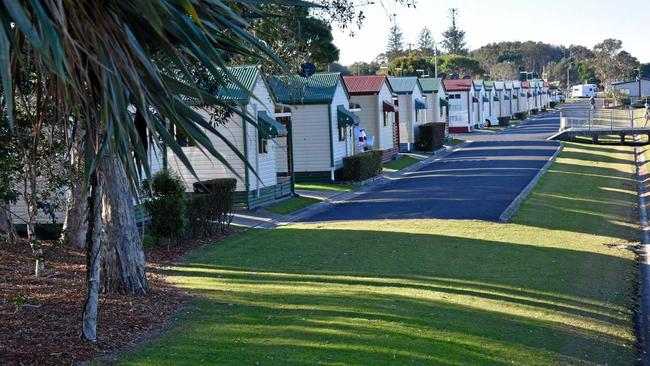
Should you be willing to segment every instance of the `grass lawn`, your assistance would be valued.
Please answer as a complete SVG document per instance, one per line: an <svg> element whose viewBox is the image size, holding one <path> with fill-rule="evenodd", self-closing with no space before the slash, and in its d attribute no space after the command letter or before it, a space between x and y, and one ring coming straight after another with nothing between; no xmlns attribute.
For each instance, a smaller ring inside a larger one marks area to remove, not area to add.
<svg viewBox="0 0 650 366"><path fill-rule="evenodd" d="M421 161L417 159L407 155L403 155L400 159L394 160L388 163L384 164L383 163L383 168L390 171L397 171L403 169L416 163Z"/></svg>
<svg viewBox="0 0 650 366"><path fill-rule="evenodd" d="M450 146L455 146L460 144L464 142L465 142L465 140L457 139L458 138L453 138L453 139L445 144L445 145Z"/></svg>
<svg viewBox="0 0 650 366"><path fill-rule="evenodd" d="M636 190L632 149L628 147L568 144L565 150L509 224L454 220L406 220L297 224L270 230L252 230L196 252L184 265L171 269L171 280L178 286L198 294L192 310L179 315L174 327L136 351L122 356L120 363L134 365L212 364L227 365L569 365L632 365L636 359L633 314L637 268L634 253L619 247L637 244Z"/></svg>
<svg viewBox="0 0 650 366"><path fill-rule="evenodd" d="M340 192L353 191L358 187L355 185L348 184L326 183L295 183L295 190L305 190L328 191L335 191Z"/></svg>
<svg viewBox="0 0 650 366"><path fill-rule="evenodd" d="M289 214L309 206L316 203L321 202L317 199L308 197L295 196L285 201L275 204L265 208L265 210L275 213L284 215Z"/></svg>

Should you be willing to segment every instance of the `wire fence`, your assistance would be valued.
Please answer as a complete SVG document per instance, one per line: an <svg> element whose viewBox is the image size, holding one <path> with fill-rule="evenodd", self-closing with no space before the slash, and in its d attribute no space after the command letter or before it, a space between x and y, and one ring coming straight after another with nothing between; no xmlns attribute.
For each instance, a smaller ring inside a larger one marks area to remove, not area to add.
<svg viewBox="0 0 650 366"><path fill-rule="evenodd" d="M644 109L567 109L561 112L561 123L560 130L563 131L568 129L579 130L613 130L633 129L650 129L650 125Z"/></svg>

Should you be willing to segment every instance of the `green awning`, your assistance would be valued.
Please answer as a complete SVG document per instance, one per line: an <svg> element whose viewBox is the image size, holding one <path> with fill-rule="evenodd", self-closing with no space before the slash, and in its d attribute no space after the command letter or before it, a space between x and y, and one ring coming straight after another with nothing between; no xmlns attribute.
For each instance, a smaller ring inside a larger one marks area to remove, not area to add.
<svg viewBox="0 0 650 366"><path fill-rule="evenodd" d="M348 126L357 125L360 123L360 119L358 116L351 112L342 105L337 105L337 120L339 128L347 127Z"/></svg>
<svg viewBox="0 0 650 366"><path fill-rule="evenodd" d="M489 102L489 98L488 97L484 95L482 98L482 100L485 104L485 102Z"/></svg>
<svg viewBox="0 0 650 366"><path fill-rule="evenodd" d="M510 100L510 96L506 95L504 95L503 98L505 100Z"/></svg>
<svg viewBox="0 0 650 366"><path fill-rule="evenodd" d="M496 102L498 102L500 99L499 100L498 96L494 95L493 97L493 101Z"/></svg>
<svg viewBox="0 0 650 366"><path fill-rule="evenodd" d="M286 136L287 134L287 130L284 125L280 123L270 116L264 111L258 111L258 129L260 136L265 139L273 139L271 138Z"/></svg>
<svg viewBox="0 0 650 366"><path fill-rule="evenodd" d="M421 99L417 98L415 100L415 109L418 110L423 110L427 109L427 105Z"/></svg>
<svg viewBox="0 0 650 366"><path fill-rule="evenodd" d="M449 105L448 101L446 99L440 98L440 102L439 102L441 107L448 107Z"/></svg>

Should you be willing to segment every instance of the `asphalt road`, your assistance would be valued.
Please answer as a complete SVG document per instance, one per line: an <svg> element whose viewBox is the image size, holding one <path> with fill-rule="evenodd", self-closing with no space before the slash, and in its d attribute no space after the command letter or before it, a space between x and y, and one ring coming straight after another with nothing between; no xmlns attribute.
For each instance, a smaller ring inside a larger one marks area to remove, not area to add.
<svg viewBox="0 0 650 366"><path fill-rule="evenodd" d="M546 138L557 132L559 127L559 112L533 120L525 121L520 127L508 129L500 133L472 133L464 137L475 142L414 172L409 173L370 192L362 194L350 200L336 204L332 208L303 220L308 222L329 221L390 219L475 219L496 221L500 215L533 178L555 152L559 143L554 141L546 141Z"/></svg>

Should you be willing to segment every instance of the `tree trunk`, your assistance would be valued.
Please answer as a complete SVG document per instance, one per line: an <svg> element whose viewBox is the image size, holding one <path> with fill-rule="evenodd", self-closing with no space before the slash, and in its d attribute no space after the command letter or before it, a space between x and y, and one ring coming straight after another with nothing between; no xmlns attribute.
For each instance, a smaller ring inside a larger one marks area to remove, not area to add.
<svg viewBox="0 0 650 366"><path fill-rule="evenodd" d="M14 244L17 239L17 235L13 224L11 215L10 211L10 205L7 203L0 203L0 240L4 240L7 244Z"/></svg>
<svg viewBox="0 0 650 366"><path fill-rule="evenodd" d="M45 270L44 263L44 256L43 249L40 244L36 236L36 221L38 213L38 209L33 199L28 199L26 200L28 216L27 229L27 236L35 261L35 277L39 278L43 275Z"/></svg>
<svg viewBox="0 0 650 366"><path fill-rule="evenodd" d="M94 173L91 183L89 200L88 205L90 208L88 215L88 226L86 239L87 263L86 283L87 287L87 292L83 310L82 329L82 337L86 340L96 342L96 331L99 300L100 276L101 237L102 191L102 184L97 178L97 173Z"/></svg>
<svg viewBox="0 0 650 366"><path fill-rule="evenodd" d="M117 292L123 294L134 294L145 293L149 290L145 270L145 260L142 245L135 218L134 202L123 166L119 160L112 157L104 157L99 164L106 180L106 184L103 188L102 231L102 259L101 263L102 277L102 292Z"/></svg>
<svg viewBox="0 0 650 366"><path fill-rule="evenodd" d="M61 238L61 241L66 245L78 248L84 248L86 244L86 227L85 222L88 200L85 192L83 180L83 159L81 158L82 150L83 134L77 133L74 139L70 160L70 186Z"/></svg>

